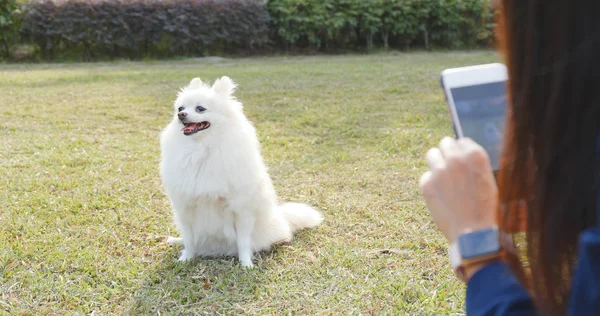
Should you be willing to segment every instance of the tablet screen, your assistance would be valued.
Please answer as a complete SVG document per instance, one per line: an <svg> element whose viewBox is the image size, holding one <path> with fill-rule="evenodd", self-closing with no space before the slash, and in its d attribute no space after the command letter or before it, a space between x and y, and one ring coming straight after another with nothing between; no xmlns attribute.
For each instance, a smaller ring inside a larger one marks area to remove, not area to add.
<svg viewBox="0 0 600 316"><path fill-rule="evenodd" d="M495 171L499 169L499 162L502 149L503 133L506 114L506 91L505 82L494 82L485 84L456 88L452 88L451 92L464 137L469 137L482 146L487 152L490 158L493 170Z"/></svg>

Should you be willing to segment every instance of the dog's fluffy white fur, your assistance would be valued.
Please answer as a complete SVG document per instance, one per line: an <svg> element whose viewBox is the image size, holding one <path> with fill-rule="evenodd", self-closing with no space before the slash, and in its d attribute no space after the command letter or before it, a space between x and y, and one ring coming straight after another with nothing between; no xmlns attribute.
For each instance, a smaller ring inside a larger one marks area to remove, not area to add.
<svg viewBox="0 0 600 316"><path fill-rule="evenodd" d="M276 243L290 241L295 231L316 226L322 222L321 214L308 205L296 203L278 204L276 194L260 153L260 145L254 128L243 113L242 105L233 95L236 85L228 76L216 80L212 86L196 78L180 91L174 104L175 111L173 119L161 133L161 155L160 174L173 209L175 222L182 238L169 237L167 241L172 244L183 244L183 249L179 260L183 261L199 256L218 256L237 255L241 264L246 267L253 267L252 257L255 252L266 250Z"/></svg>

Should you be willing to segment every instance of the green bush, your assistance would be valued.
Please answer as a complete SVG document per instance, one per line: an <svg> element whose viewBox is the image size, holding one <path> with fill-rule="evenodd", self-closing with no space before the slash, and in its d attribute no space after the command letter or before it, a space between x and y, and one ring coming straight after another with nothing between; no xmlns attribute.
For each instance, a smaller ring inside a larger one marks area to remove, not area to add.
<svg viewBox="0 0 600 316"><path fill-rule="evenodd" d="M20 12L19 5L16 0L0 0L0 40L2 53L5 57L9 56L11 43L12 44L17 41L19 37L19 33L21 25Z"/></svg>
<svg viewBox="0 0 600 316"><path fill-rule="evenodd" d="M494 22L489 0L226 0L0 0L0 55L9 56L11 51L21 59L31 59L28 55L40 53L46 59L61 57L72 58L80 54L85 59L164 57L242 52L246 53L270 46L272 50L311 51L370 50L375 47L405 49L413 47L426 48L465 48L488 47L493 39Z"/></svg>
<svg viewBox="0 0 600 316"><path fill-rule="evenodd" d="M491 34L490 23L493 23L492 14L489 1L475 0L446 0L442 1L434 0L421 1L429 9L426 26L429 36L429 40L438 46L452 48L472 47L477 46L482 43L491 38Z"/></svg>
<svg viewBox="0 0 600 316"><path fill-rule="evenodd" d="M429 13L428 6L423 4L421 0L406 0L402 1L394 0L381 0L382 4L385 9L382 18L382 26L379 31L382 37L382 43L385 49L389 48L390 36L395 38L401 48L408 48L416 40L418 36L426 30L425 20Z"/></svg>
<svg viewBox="0 0 600 316"><path fill-rule="evenodd" d="M475 47L489 44L494 26L489 0L325 0L321 1L301 0L269 0L268 7L271 19L272 36L276 45L285 49L306 47L319 50L325 43L325 49L344 49L350 47L371 49L377 42L386 49L392 45L403 49L415 44L424 47L456 48Z"/></svg>
<svg viewBox="0 0 600 316"><path fill-rule="evenodd" d="M85 60L112 57L125 57L138 58L146 56L174 56L197 55L242 49L248 51L267 42L269 16L265 5L255 0L78 0L29 0L25 4L23 18L23 35L38 45L44 57L51 59L60 54L82 54Z"/></svg>

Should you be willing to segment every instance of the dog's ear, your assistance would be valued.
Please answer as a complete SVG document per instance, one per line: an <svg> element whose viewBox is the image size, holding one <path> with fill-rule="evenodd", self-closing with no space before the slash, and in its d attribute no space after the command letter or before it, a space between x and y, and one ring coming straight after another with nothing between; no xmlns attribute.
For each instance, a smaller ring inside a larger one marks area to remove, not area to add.
<svg viewBox="0 0 600 316"><path fill-rule="evenodd" d="M205 84L197 77L192 79L186 88L190 89L194 89L202 87Z"/></svg>
<svg viewBox="0 0 600 316"><path fill-rule="evenodd" d="M213 90L217 93L221 95L226 97L230 97L236 89L237 85L236 83L232 81L232 79L226 76L223 76L215 81L212 87Z"/></svg>

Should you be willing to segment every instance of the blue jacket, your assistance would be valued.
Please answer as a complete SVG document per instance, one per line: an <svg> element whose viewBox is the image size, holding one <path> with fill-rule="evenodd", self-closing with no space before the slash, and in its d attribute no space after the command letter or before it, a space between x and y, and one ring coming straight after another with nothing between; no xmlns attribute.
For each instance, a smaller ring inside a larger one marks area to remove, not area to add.
<svg viewBox="0 0 600 316"><path fill-rule="evenodd" d="M515 277L505 262L497 262L488 265L476 273L470 280L467 287L466 300L467 315L536 315L533 303L528 293L522 285ZM578 263L572 285L569 306L568 315L600 315L600 228L595 228L582 233L580 240L578 259Z"/></svg>
<svg viewBox="0 0 600 316"><path fill-rule="evenodd" d="M467 286L466 301L467 315L536 315L532 300L525 289L515 277L507 265L502 262L496 262L488 265L476 273L470 280ZM572 283L567 315L600 315L600 192L597 201L597 209L599 213L598 227L584 231L580 236L578 259L574 277ZM598 153L600 153L600 137L598 143ZM600 171L596 177L600 178Z"/></svg>

